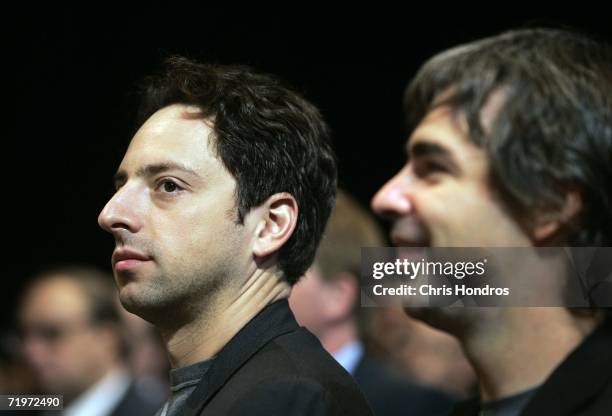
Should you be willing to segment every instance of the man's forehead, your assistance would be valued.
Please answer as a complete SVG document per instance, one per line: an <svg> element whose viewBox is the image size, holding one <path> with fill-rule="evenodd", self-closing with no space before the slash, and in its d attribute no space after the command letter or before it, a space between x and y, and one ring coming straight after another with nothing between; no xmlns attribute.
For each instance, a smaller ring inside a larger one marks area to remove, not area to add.
<svg viewBox="0 0 612 416"><path fill-rule="evenodd" d="M478 150L476 145L469 140L468 133L467 124L464 117L455 114L451 108L447 106L442 106L435 108L428 113L412 132L406 144L407 151L410 155L414 147L421 144L430 144L441 148L451 153L456 151L460 151L467 146Z"/></svg>
<svg viewBox="0 0 612 416"><path fill-rule="evenodd" d="M162 109L151 116L143 125L134 136L122 161L119 170L137 170L147 165L158 164L162 161L167 161L196 170L214 158L210 144L212 130L207 122L200 118L189 117L189 107L182 105L173 105Z"/></svg>
<svg viewBox="0 0 612 416"><path fill-rule="evenodd" d="M203 121L202 117L200 116L201 112L198 107L181 104L173 104L160 109L151 115L143 124L139 130L147 131L150 134L158 134L163 133L166 128L187 128L191 125L194 126L202 123Z"/></svg>
<svg viewBox="0 0 612 416"><path fill-rule="evenodd" d="M432 103L432 107L418 125L409 139L409 144L416 135L417 130L436 129L431 136L435 136L442 130L453 131L452 136L466 141L472 143L469 139L469 127L465 113L461 110L444 103L452 99L456 92L455 86L446 89L436 96ZM499 114L503 109L508 100L509 91L507 87L501 86L495 88L488 94L483 106L479 112L479 120L481 125L485 132L490 132ZM443 139L449 136L443 132L441 135Z"/></svg>
<svg viewBox="0 0 612 416"><path fill-rule="evenodd" d="M427 114L413 132L406 145L406 150L409 160L420 158L435 158L443 163L449 171L453 171L459 174L481 173L489 170L488 158L484 150L469 139L466 118L457 114L447 106L435 108Z"/></svg>
<svg viewBox="0 0 612 416"><path fill-rule="evenodd" d="M72 280L61 275L49 276L49 277L36 283L29 291L26 304L29 308L25 309L30 312L35 312L42 308L45 314L54 315L78 315L85 314L87 309L87 299L81 287Z"/></svg>

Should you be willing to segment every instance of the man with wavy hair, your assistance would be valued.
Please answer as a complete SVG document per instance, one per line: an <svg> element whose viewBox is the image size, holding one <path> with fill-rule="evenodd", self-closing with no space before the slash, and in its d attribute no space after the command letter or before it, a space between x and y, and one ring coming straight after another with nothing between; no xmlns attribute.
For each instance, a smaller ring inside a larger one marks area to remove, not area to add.
<svg viewBox="0 0 612 416"><path fill-rule="evenodd" d="M543 28L511 31L444 51L426 62L405 91L405 105L409 134L406 165L378 191L371 204L375 210L393 221L391 239L396 246L469 247L611 246L612 237L612 48L576 33ZM455 414L514 415L605 415L612 409L612 326L601 310L578 311L563 307L474 307L406 309L409 314L458 337L480 380L480 399L462 405ZM590 305L610 305L612 279L604 274L595 279L581 282ZM516 264L515 277L519 276L522 265Z"/></svg>
<svg viewBox="0 0 612 416"><path fill-rule="evenodd" d="M160 415L370 415L370 409L350 376L326 353L313 335L298 326L286 302L292 286L310 265L334 201L336 186L336 165L330 145L328 128L317 109L273 76L260 74L244 67L200 64L183 58L172 58L163 74L148 79L143 89L141 121L115 176L116 192L98 217L101 227L114 235L116 247L111 259L121 301L125 308L158 326L166 343L173 369L171 373L172 394Z"/></svg>

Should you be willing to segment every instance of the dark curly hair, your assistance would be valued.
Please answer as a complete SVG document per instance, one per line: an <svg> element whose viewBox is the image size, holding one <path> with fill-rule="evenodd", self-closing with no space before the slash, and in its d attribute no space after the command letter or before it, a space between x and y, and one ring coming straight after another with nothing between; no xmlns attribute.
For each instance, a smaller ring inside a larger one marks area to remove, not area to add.
<svg viewBox="0 0 612 416"><path fill-rule="evenodd" d="M450 49L435 56L425 63L405 92L404 101L408 130L412 131L426 114L436 106L447 105L467 120L470 139L486 151L490 162L492 179L513 212L528 217L534 213L560 210L568 190L576 189L580 192L583 208L577 221L568 225L568 246L610 246L612 241L612 49L606 44L597 42L584 35L561 29L532 28L516 30ZM481 124L481 113L491 94L501 90L504 99L492 125L485 129Z"/></svg>
<svg viewBox="0 0 612 416"><path fill-rule="evenodd" d="M224 165L237 181L236 205L240 224L251 208L258 206L274 193L287 192L296 199L299 209L296 227L293 234L278 252L279 264L288 282L293 285L312 263L316 249L333 206L337 184L337 171L335 158L330 141L330 131L321 114L315 107L274 76L258 73L247 67L204 64L182 57L167 58L163 72L145 79L141 87L141 102L137 121L139 125L161 108L174 104L194 105L200 109L201 118L213 121L214 141L213 148Z"/></svg>

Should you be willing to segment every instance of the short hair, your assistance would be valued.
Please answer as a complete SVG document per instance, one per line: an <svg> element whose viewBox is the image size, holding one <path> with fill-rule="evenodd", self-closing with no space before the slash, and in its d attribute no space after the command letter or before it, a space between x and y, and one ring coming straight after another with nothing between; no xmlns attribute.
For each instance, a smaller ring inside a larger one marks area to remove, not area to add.
<svg viewBox="0 0 612 416"><path fill-rule="evenodd" d="M90 266L80 265L63 265L51 267L43 271L31 282L29 286L33 287L40 283L53 279L66 279L72 282L81 289L88 306L87 315L88 322L94 325L108 324L119 325L121 321L118 309L117 294L112 275Z"/></svg>
<svg viewBox="0 0 612 416"><path fill-rule="evenodd" d="M380 247L386 245L381 228L370 213L346 192L339 190L336 197L336 204L333 210L317 252L315 264L320 268L322 280L331 281L341 273L348 272L359 280L361 260L361 247Z"/></svg>
<svg viewBox="0 0 612 416"><path fill-rule="evenodd" d="M246 66L227 66L198 63L187 58L174 56L166 60L163 72L145 79L141 91L141 102L138 120L141 124L156 111L173 104L193 105L199 108L201 118L213 121L213 148L223 164L237 181L236 200L238 222L242 223L250 209L259 205L274 193L287 192L296 199L299 210L296 227L292 235L278 252L279 265L289 283L293 285L311 264L319 241L333 205L337 182L337 171L335 157L331 146L330 131L319 110L274 76L258 73Z"/></svg>
<svg viewBox="0 0 612 416"><path fill-rule="evenodd" d="M569 224L568 245L608 246L612 241L612 199L610 184L612 180L612 49L583 35L562 29L533 28L510 31L450 49L435 56L425 63L405 91L404 101L408 130L412 131L427 113L435 107L449 105L455 116L460 115L466 118L470 139L485 150L490 162L492 180L513 213L530 216L537 212L558 210L563 204L568 190L575 189L580 192L583 208L575 224ZM490 128L481 126L481 112L494 92L502 92L503 101Z"/></svg>

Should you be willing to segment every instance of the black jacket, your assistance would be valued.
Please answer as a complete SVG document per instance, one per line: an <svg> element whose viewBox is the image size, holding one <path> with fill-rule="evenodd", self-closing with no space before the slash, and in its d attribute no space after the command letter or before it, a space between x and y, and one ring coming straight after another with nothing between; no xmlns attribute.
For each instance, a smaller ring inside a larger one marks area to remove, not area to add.
<svg viewBox="0 0 612 416"><path fill-rule="evenodd" d="M591 334L570 354L538 389L521 413L521 416L539 416L544 415L567 416L607 416L612 415L612 321L609 317L604 323ZM478 400L473 400L457 406L453 415L458 416L477 415L479 410Z"/></svg>
<svg viewBox="0 0 612 416"><path fill-rule="evenodd" d="M219 353L193 393L188 398L186 416L204 415L208 416L217 415L222 416L247 415L251 416L332 415L368 416L372 414L364 397L352 378L323 348L318 340L304 328L298 326L285 299L268 306L239 331Z"/></svg>
<svg viewBox="0 0 612 416"><path fill-rule="evenodd" d="M450 396L434 388L414 383L398 376L386 368L383 364L365 356L358 364L354 376L376 416L446 416L452 408L454 401Z"/></svg>

